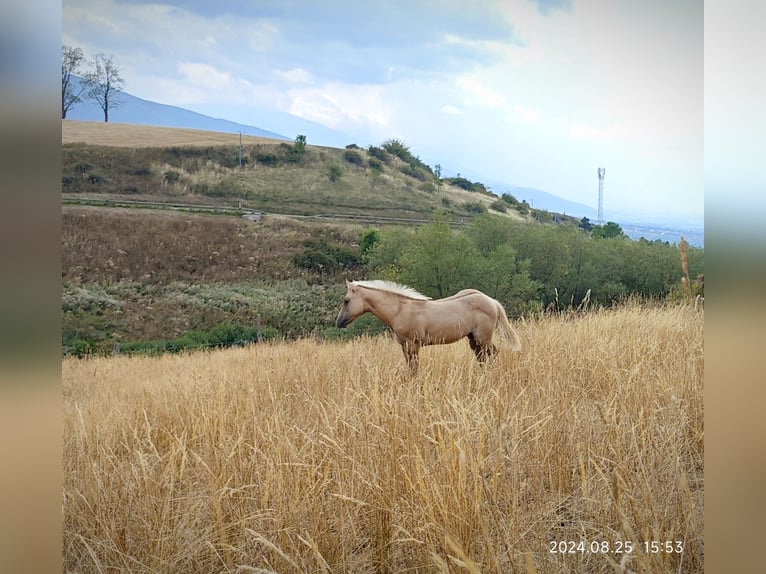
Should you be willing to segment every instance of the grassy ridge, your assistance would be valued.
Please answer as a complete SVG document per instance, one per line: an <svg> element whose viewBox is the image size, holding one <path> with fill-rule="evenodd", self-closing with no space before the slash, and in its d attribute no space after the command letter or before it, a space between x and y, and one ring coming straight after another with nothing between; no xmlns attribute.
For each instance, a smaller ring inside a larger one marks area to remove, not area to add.
<svg viewBox="0 0 766 574"><path fill-rule="evenodd" d="M106 130L96 122L63 122L62 190L65 195L232 205L274 213L301 215L333 213L377 215L386 217L427 218L436 208L449 210L453 217L465 219L488 209L497 198L486 193L473 193L447 183L439 185L432 173L420 168L416 169L401 159L377 147L373 152L357 147L345 150L307 145L299 154L292 144L259 138L244 138L241 150L233 135L140 126L112 126ZM522 215L511 209L505 215L521 219Z"/></svg>
<svg viewBox="0 0 766 574"><path fill-rule="evenodd" d="M84 573L105 571L374 572L578 572L703 572L703 315L686 306L648 307L631 306L574 317L547 317L517 325L526 346L520 355L503 352L488 370L477 366L466 343L424 349L420 376L413 382L405 377L400 349L388 338L363 338L342 344L309 340L163 357L65 359L63 363L64 427L64 570ZM550 553L552 543L569 540L602 543L632 542L631 553ZM680 542L683 553L645 553L644 543Z"/></svg>

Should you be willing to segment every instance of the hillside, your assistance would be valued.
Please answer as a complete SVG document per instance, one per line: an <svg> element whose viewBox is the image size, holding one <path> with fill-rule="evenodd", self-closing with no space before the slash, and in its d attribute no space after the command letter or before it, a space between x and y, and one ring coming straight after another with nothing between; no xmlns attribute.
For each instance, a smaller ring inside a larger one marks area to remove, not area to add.
<svg viewBox="0 0 766 574"><path fill-rule="evenodd" d="M241 149L238 134L224 134L184 129L69 121L62 121L63 158L62 187L64 198L142 200L235 206L269 213L294 215L353 214L403 218L428 219L435 209L445 210L458 221L486 211L498 200L491 193L474 193L440 182L422 165L410 164L380 148L361 149L351 144L351 150L313 146L309 142L298 152L295 145L257 137L243 136ZM529 219L529 210L520 203L518 212L506 204L500 206L510 218Z"/></svg>

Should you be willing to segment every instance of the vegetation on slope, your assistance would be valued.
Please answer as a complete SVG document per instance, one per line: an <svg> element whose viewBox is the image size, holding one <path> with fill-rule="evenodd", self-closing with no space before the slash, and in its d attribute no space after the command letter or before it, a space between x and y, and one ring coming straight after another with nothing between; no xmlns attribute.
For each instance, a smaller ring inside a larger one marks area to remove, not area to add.
<svg viewBox="0 0 766 574"><path fill-rule="evenodd" d="M62 228L63 314L63 350L65 354L144 350L163 350L241 342L257 338L250 329L260 321L263 337L294 338L311 334L331 337L380 332L384 327L369 315L345 332L332 325L344 291L344 279L379 277L405 282L433 297L446 296L468 286L480 288L503 303L512 317L579 306L586 298L590 306L609 305L633 294L651 298L681 298L682 271L678 247L656 242L594 238L574 225L545 226L482 215L460 230L452 230L441 217L416 229L389 226L373 230L357 224L333 225L268 216L255 224L240 218L120 209L64 207ZM692 280L702 273L702 250L690 248L686 254L688 271ZM228 325L229 340L220 340L219 326Z"/></svg>

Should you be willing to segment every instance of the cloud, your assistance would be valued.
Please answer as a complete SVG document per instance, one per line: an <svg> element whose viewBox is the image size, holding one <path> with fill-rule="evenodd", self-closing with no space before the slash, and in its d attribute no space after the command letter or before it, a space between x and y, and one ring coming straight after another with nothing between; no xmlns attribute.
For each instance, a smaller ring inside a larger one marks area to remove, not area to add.
<svg viewBox="0 0 766 574"><path fill-rule="evenodd" d="M191 62L183 62L178 65L178 70L185 80L196 86L209 89L223 89L229 86L232 82L232 77L230 72L219 71L214 67L208 64Z"/></svg>
<svg viewBox="0 0 766 574"><path fill-rule="evenodd" d="M462 111L458 108L452 105L448 104L443 106L440 110L443 113L451 115L458 115L462 114Z"/></svg>
<svg viewBox="0 0 766 574"><path fill-rule="evenodd" d="M310 84L314 83L314 79L311 73L304 69L299 67L300 68L294 68L287 70L275 70L274 73L276 77L289 84Z"/></svg>
<svg viewBox="0 0 766 574"><path fill-rule="evenodd" d="M456 85L462 90L466 97L465 103L469 106L479 105L494 108L499 108L504 106L506 102L505 98L483 82L473 76L463 75L456 78Z"/></svg>
<svg viewBox="0 0 766 574"><path fill-rule="evenodd" d="M292 89L288 91L289 103L286 110L302 118L320 123L330 128L355 132L365 129L376 131L389 125L391 111L385 100L383 87L375 85L353 85L333 83L328 83L318 87Z"/></svg>
<svg viewBox="0 0 766 574"><path fill-rule="evenodd" d="M513 107L512 112L506 116L505 121L511 124L517 124L521 123L525 124L538 122L541 117L541 113L539 109L526 107L517 105Z"/></svg>

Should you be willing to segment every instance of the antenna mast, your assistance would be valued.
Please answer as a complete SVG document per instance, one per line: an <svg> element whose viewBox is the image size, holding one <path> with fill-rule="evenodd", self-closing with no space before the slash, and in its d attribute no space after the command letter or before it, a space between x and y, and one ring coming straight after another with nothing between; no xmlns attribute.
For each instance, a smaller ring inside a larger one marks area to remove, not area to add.
<svg viewBox="0 0 766 574"><path fill-rule="evenodd" d="M598 198L598 224L603 226L603 184L605 173L605 168L599 167L597 171L599 183Z"/></svg>

